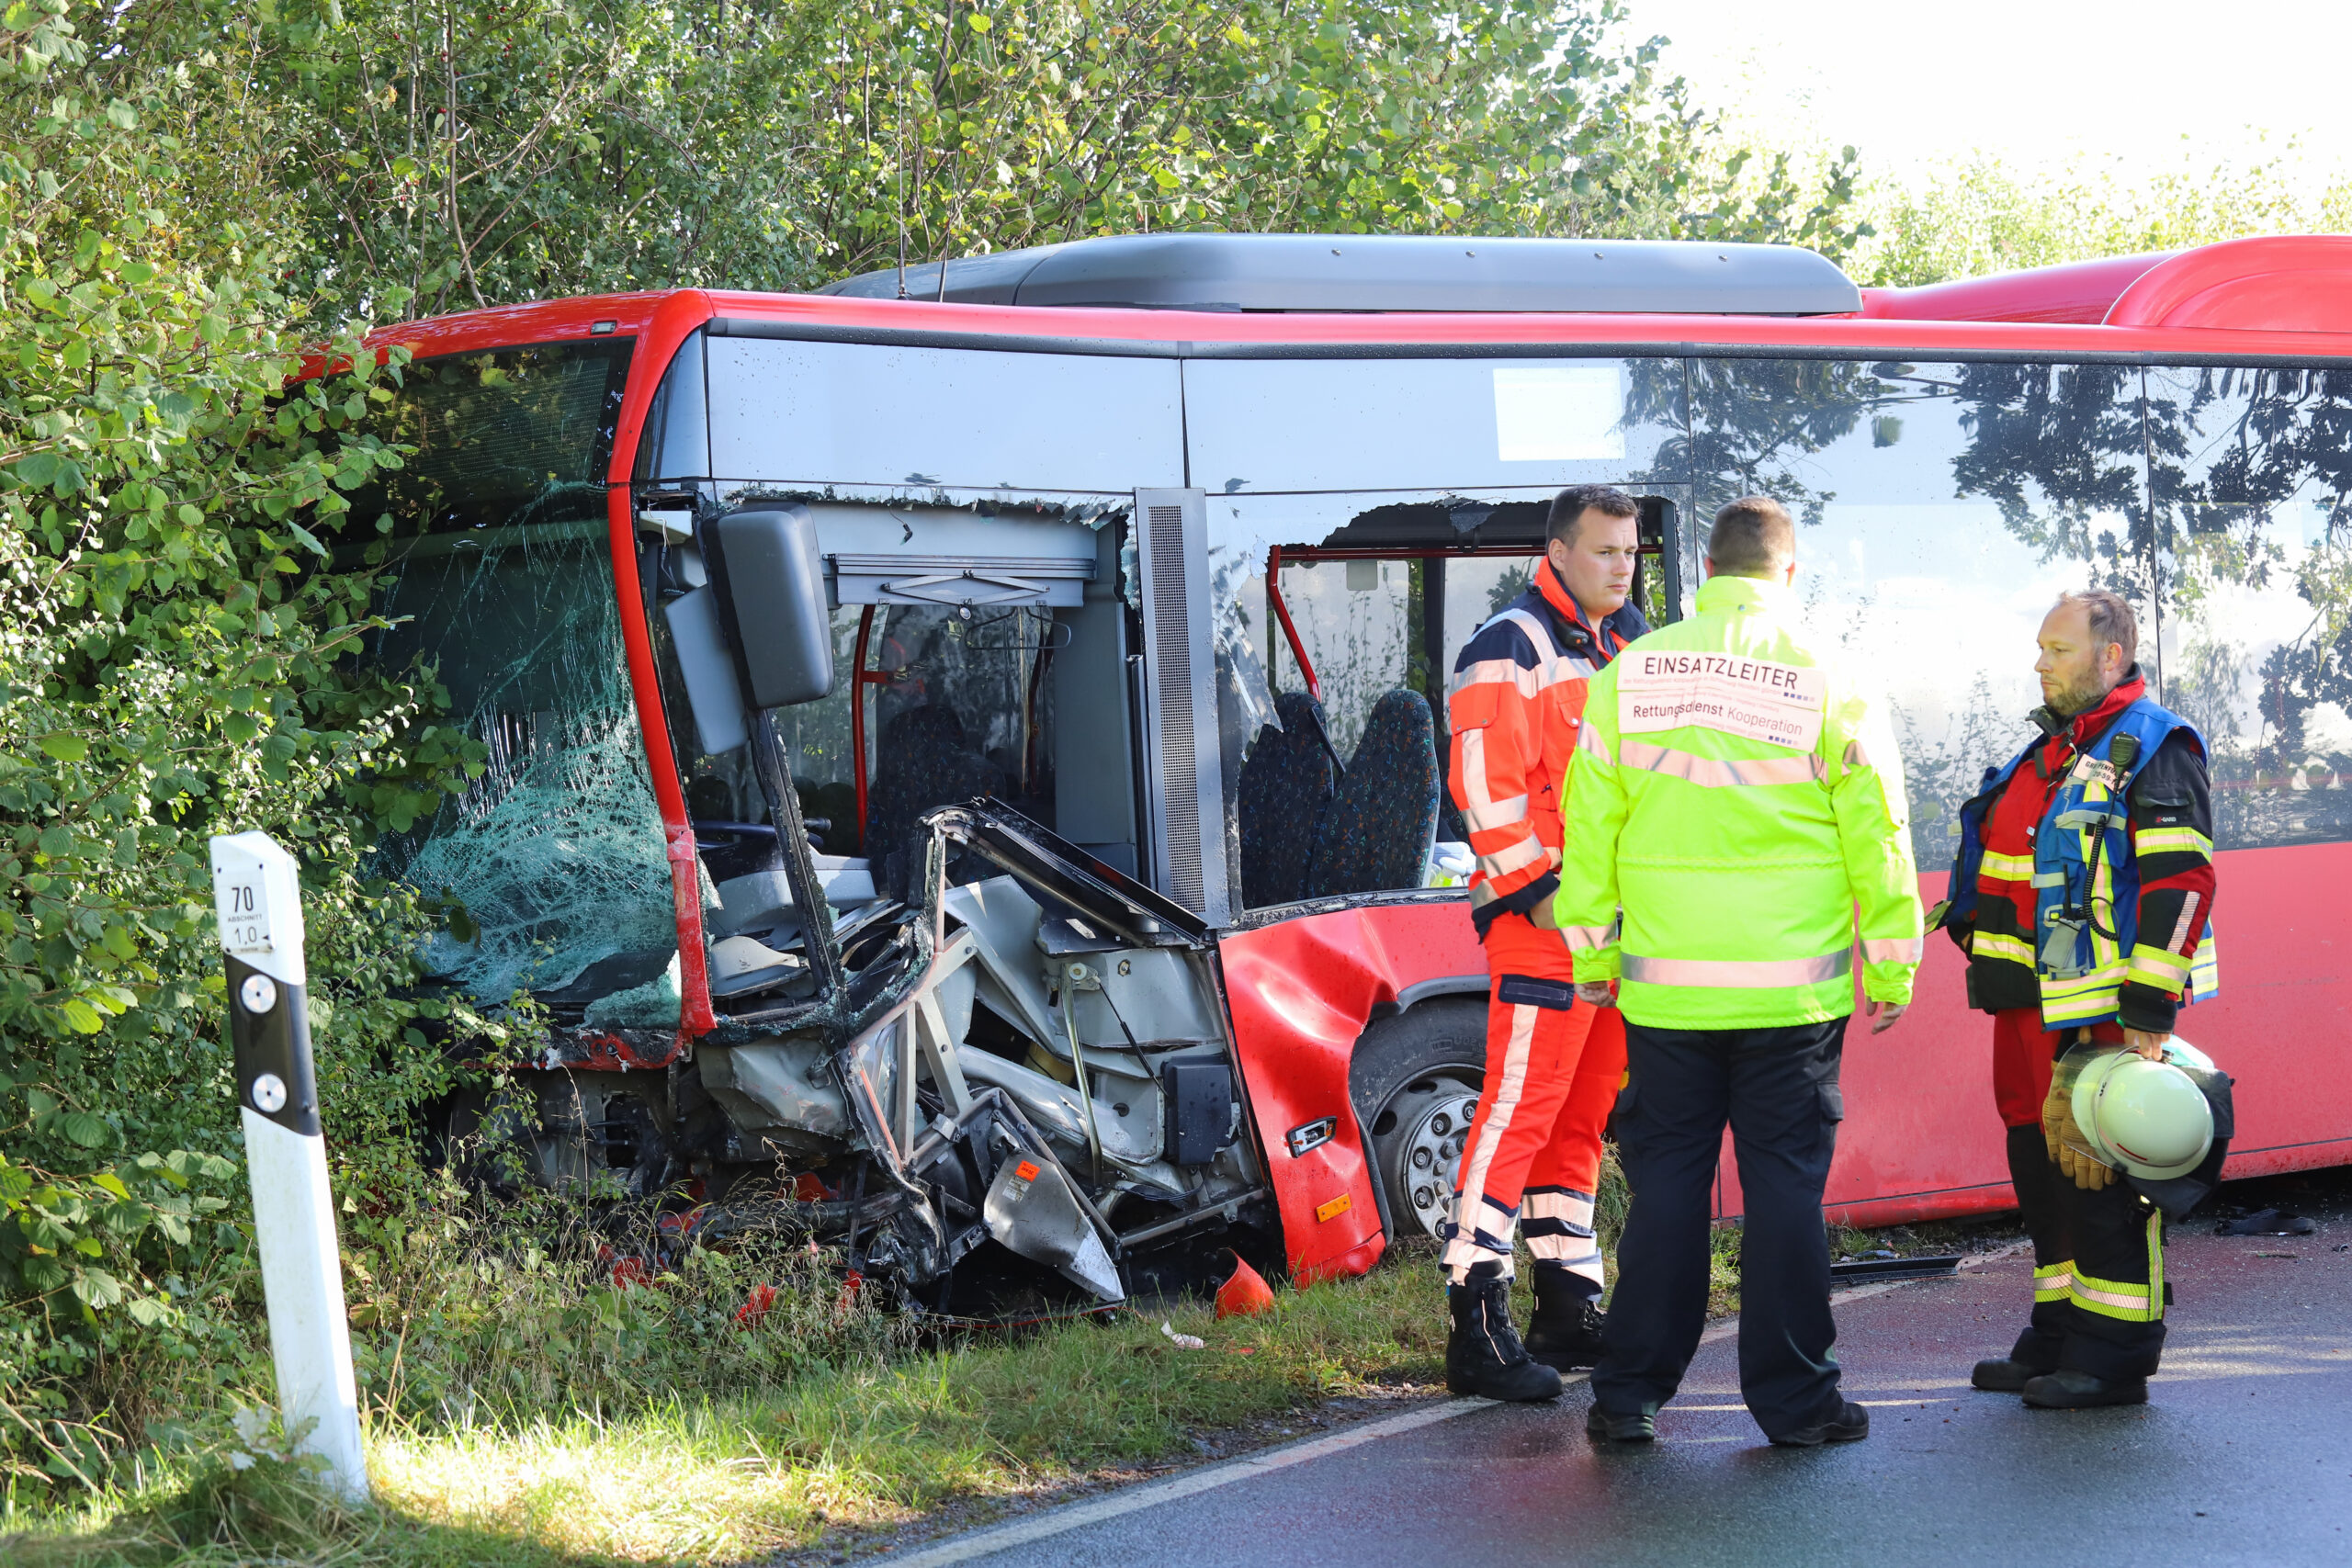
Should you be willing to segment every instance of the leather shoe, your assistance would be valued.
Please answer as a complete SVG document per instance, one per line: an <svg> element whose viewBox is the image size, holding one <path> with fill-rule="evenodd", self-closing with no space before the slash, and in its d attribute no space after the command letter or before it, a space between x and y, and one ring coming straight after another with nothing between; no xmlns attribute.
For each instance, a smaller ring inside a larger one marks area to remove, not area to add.
<svg viewBox="0 0 2352 1568"><path fill-rule="evenodd" d="M2027 1406L2048 1409L2075 1409L2145 1404L2148 1395L2145 1379L2107 1380L2076 1371L2062 1370L2032 1378L2022 1387L2023 1401Z"/></svg>
<svg viewBox="0 0 2352 1568"><path fill-rule="evenodd" d="M1850 1401L1843 1403L1838 1414L1816 1423L1771 1438L1770 1442L1776 1446L1806 1447L1861 1440L1868 1436L1870 1424L1867 1409Z"/></svg>
<svg viewBox="0 0 2352 1568"><path fill-rule="evenodd" d="M1588 1412L1586 1429L1588 1437L1598 1440L1624 1443L1645 1443L1654 1440L1656 1435L1654 1415L1643 1412L1611 1412L1596 1404Z"/></svg>
<svg viewBox="0 0 2352 1568"><path fill-rule="evenodd" d="M2050 1372L2055 1369L2025 1363L2012 1359L1990 1359L1976 1362L1972 1374L1972 1385L1980 1392L2021 1393L2031 1380Z"/></svg>

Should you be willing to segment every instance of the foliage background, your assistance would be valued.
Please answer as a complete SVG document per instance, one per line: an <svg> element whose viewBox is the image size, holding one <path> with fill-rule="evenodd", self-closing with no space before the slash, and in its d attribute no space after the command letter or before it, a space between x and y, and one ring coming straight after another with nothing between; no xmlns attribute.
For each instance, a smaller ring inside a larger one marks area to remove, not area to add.
<svg viewBox="0 0 2352 1568"><path fill-rule="evenodd" d="M417 1170L416 1117L454 1078L426 1041L439 1006L402 995L431 909L367 875L368 849L464 782L481 749L441 723L432 671L365 671L349 656L370 605L369 580L334 569L333 546L375 528L345 498L401 455L369 429L401 370L352 352L366 329L404 316L571 293L692 284L781 289L909 260L1156 227L1754 239L1810 244L1875 280L1905 283L2283 225L2274 177L2180 181L2146 192L2031 188L1991 167L1910 187L1864 186L1854 149L1751 151L1667 76L1613 1L954 0L922 9L856 0L754 6L739 0L11 0L0 13L0 1463L23 1485L99 1485L253 1376L260 1342L202 846L209 831L266 829L302 861L322 1084L356 1277L405 1281L381 1329L361 1325L362 1359L393 1366L392 1318L496 1327L428 1298L415 1248L451 1246L447 1201ZM455 1398L472 1354L455 1329L430 1385ZM351 366L287 389L304 363Z"/></svg>

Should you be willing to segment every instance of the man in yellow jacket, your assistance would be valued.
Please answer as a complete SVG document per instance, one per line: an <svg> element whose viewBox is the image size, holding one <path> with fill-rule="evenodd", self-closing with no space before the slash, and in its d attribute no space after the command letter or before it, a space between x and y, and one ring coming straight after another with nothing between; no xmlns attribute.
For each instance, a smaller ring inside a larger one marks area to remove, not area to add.
<svg viewBox="0 0 2352 1568"><path fill-rule="evenodd" d="M1739 1359L1746 1404L1773 1443L1804 1447L1866 1437L1867 1413L1840 1393L1821 1200L1842 1110L1838 1070L1853 991L1858 919L1863 987L1875 1032L1893 1026L1909 1002L1923 932L1901 767L1883 710L1815 650L1797 615L1793 524L1779 502L1749 496L1725 505L1713 522L1696 615L1638 638L1591 680L1578 746L1565 785L1566 851L1555 911L1572 951L1580 996L1605 1001L1611 982L1628 1029L1629 1081L1617 1111L1618 1142L1633 1195L1587 1431L1609 1441L1647 1441L1657 1408L1676 1392L1703 1329L1712 1190L1725 1122L1734 1135L1745 1202Z"/></svg>

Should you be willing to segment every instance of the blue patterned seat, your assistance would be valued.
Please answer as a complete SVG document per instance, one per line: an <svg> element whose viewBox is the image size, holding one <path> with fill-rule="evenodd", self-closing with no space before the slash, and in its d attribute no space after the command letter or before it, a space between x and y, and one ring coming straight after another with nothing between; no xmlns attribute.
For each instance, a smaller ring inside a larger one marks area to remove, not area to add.
<svg viewBox="0 0 2352 1568"><path fill-rule="evenodd" d="M880 888L888 897L909 898L922 862L917 820L933 808L1004 794L1004 776L996 765L968 747L961 719L947 706L931 704L897 714L884 726L876 749L876 766L869 795L865 848Z"/></svg>
<svg viewBox="0 0 2352 1568"><path fill-rule="evenodd" d="M1374 707L1336 795L1317 830L1305 896L1314 897L1420 886L1435 836L1442 784L1432 715L1425 696L1399 688L1385 694Z"/></svg>
<svg viewBox="0 0 2352 1568"><path fill-rule="evenodd" d="M1243 908L1260 908L1295 901L1303 896L1316 830L1335 795L1333 766L1316 727L1316 704L1302 693L1281 693L1274 699L1282 728L1261 729L1240 771L1237 801Z"/></svg>

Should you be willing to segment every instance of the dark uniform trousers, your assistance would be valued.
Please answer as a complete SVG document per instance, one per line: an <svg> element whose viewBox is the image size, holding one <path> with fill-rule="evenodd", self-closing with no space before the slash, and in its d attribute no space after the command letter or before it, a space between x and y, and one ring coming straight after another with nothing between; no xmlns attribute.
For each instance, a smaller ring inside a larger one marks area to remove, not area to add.
<svg viewBox="0 0 2352 1568"><path fill-rule="evenodd" d="M2116 1382L2148 1378L2156 1372L2165 1335L2163 1309L2170 1303L2169 1285L2163 1276L2162 1217L2122 1179L2097 1191L2082 1190L2050 1159L2041 1128L2035 1126L2007 1129L2008 1162L2023 1220L2031 1237L2036 1263L2036 1297L2030 1321L2012 1351L2010 1359L2033 1367L2075 1371Z"/></svg>
<svg viewBox="0 0 2352 1568"><path fill-rule="evenodd" d="M2078 1371L2114 1381L2147 1378L2156 1371L2165 1335L2164 1314L2171 1296L2163 1270L2163 1220L2123 1179L2098 1190L2081 1190L2050 1157L2040 1119L2059 1051L2073 1042L2075 1031L2044 1032L2039 1009L2018 1009L1995 1013L1995 1087L2007 1130L2007 1153L2014 1188L2035 1255L2035 1299L2030 1320L2010 1358L2031 1367ZM2102 1024L2090 1032L2095 1042L2121 1044L2120 1026Z"/></svg>
<svg viewBox="0 0 2352 1568"><path fill-rule="evenodd" d="M1712 1199L1724 1129L1732 1129L1746 1211L1742 1244L1739 1365L1745 1403L1768 1437L1778 1437L1836 1415L1843 1407L1829 1303L1829 1255L1820 1204L1843 1109L1838 1077L1846 1019L1819 1023L1753 1030L1680 1031L1628 1023L1629 1083L1618 1109L1617 1136L1632 1206L1619 1249L1619 1282L1607 1316L1602 1354L1591 1379L1596 1404L1613 1412L1654 1411L1676 1393L1703 1331L1710 1272Z"/></svg>

